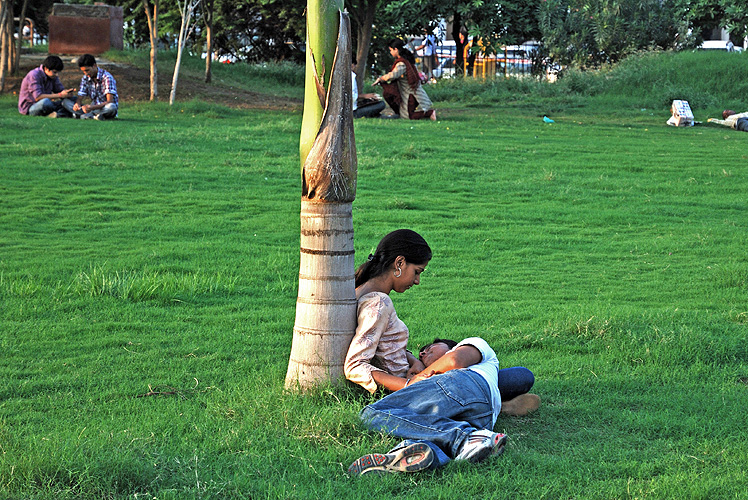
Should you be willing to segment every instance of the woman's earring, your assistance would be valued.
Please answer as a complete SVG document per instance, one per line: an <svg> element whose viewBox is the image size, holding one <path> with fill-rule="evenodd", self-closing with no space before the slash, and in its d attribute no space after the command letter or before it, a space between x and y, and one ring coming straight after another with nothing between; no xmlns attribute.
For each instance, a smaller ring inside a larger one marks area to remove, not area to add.
<svg viewBox="0 0 748 500"><path fill-rule="evenodd" d="M401 277L402 273L401 267L400 269L398 266L396 273L393 273L394 277L397 278Z"/></svg>

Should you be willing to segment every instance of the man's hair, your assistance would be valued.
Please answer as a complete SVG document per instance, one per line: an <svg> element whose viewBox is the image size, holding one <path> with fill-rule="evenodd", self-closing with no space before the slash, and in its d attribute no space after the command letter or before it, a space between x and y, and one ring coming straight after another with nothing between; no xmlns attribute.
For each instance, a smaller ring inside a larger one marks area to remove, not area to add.
<svg viewBox="0 0 748 500"><path fill-rule="evenodd" d="M60 57L51 55L44 59L42 66L50 70L62 71L64 68L64 64Z"/></svg>
<svg viewBox="0 0 748 500"><path fill-rule="evenodd" d="M722 114L723 119L725 119L730 116L736 114L736 112L731 110L724 110Z"/></svg>
<svg viewBox="0 0 748 500"><path fill-rule="evenodd" d="M447 345L450 350L454 348L454 347L459 343L455 341L450 339L445 339L435 338L433 342L422 347L419 351L419 355L426 349L430 346L437 343L442 343Z"/></svg>
<svg viewBox="0 0 748 500"><path fill-rule="evenodd" d="M78 65L79 68L84 67L88 67L96 65L96 61L93 55L89 54L85 54L81 56L80 56L77 61Z"/></svg>

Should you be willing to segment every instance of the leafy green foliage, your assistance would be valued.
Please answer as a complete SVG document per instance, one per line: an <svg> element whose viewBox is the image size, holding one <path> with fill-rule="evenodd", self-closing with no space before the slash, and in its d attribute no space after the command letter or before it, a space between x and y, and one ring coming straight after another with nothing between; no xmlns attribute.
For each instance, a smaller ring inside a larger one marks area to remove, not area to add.
<svg viewBox="0 0 748 500"><path fill-rule="evenodd" d="M657 48L664 49L673 47L677 40L676 34L685 31L685 27L677 20L672 3L658 0L646 0L635 2L620 0L574 0L570 2L559 0L540 0L539 23L543 41L553 59L562 64L573 64L579 67L598 67L605 63L615 62L638 50Z"/></svg>

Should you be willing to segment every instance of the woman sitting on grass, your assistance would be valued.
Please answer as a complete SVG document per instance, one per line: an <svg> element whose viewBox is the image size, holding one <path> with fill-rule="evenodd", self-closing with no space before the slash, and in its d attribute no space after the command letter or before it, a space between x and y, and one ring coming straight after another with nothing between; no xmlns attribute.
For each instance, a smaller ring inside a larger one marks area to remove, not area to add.
<svg viewBox="0 0 748 500"><path fill-rule="evenodd" d="M373 85L382 85L384 98L396 114L402 117L406 117L412 120L423 119L436 120L436 114L432 107L432 103L422 86L418 72L415 66L415 58L411 51L405 48L403 41L399 39L393 39L389 45L390 54L396 59L390 72L377 78Z"/></svg>
<svg viewBox="0 0 748 500"><path fill-rule="evenodd" d="M394 392L410 384L411 378L425 370L426 365L406 349L409 333L407 326L398 318L389 294L392 290L401 293L420 283L420 276L432 257L431 249L422 236L412 230L400 229L390 233L381 240L375 251L357 270L355 276L358 322L356 332L347 352L344 368L346 378L373 393L380 387ZM503 401L514 400L514 403L507 404L504 413L516 415L524 414L537 408L540 399L535 396L531 401L518 397L528 392L534 383L534 377L531 371L523 367L513 367L499 370L499 388ZM435 343L444 344L450 348L455 347L456 341L436 339ZM421 354L425 354L430 345L421 350Z"/></svg>
<svg viewBox="0 0 748 500"><path fill-rule="evenodd" d="M423 238L413 230L401 229L390 233L381 240L376 250L357 270L355 276L358 321L356 333L350 345L346 358L344 368L346 378L373 393L381 386L391 391L395 391L405 386L409 377L426 368L421 361L406 349L409 336L408 328L397 316L389 295L392 290L401 293L420 282L420 275L425 269L432 256L431 249Z"/></svg>

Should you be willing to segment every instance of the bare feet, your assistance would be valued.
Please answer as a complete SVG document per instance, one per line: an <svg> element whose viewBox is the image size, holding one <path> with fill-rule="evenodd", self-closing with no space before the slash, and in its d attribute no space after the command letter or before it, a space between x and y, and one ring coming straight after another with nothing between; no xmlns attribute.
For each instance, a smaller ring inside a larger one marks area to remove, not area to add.
<svg viewBox="0 0 748 500"><path fill-rule="evenodd" d="M501 415L518 416L524 416L538 409L540 402L540 397L534 394L527 393L516 397L510 400L502 402L501 411Z"/></svg>
<svg viewBox="0 0 748 500"><path fill-rule="evenodd" d="M436 111L434 109L433 112L430 117L431 122L432 121L436 121L437 119L436 115Z"/></svg>

